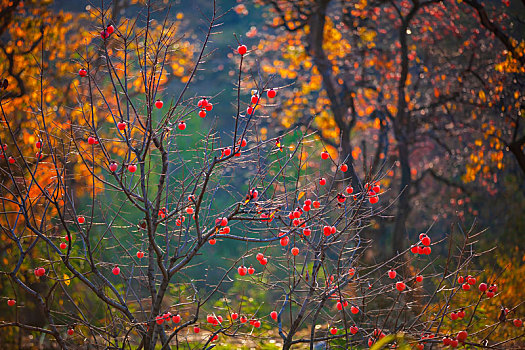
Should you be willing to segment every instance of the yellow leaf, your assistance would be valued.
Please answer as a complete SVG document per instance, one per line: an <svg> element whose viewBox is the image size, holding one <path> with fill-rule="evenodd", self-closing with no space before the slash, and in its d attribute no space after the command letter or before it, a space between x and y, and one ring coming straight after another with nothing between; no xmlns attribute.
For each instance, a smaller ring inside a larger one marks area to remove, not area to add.
<svg viewBox="0 0 525 350"><path fill-rule="evenodd" d="M484 91L482 90L480 90L479 93L479 97L484 103L486 100L486 96Z"/></svg>
<svg viewBox="0 0 525 350"><path fill-rule="evenodd" d="M300 192L298 196L298 200L300 200L305 194L305 192L303 191L301 192Z"/></svg>
<svg viewBox="0 0 525 350"><path fill-rule="evenodd" d="M68 275L64 273L63 277L64 281L64 283L68 286L70 285L71 281L72 280L70 280Z"/></svg>

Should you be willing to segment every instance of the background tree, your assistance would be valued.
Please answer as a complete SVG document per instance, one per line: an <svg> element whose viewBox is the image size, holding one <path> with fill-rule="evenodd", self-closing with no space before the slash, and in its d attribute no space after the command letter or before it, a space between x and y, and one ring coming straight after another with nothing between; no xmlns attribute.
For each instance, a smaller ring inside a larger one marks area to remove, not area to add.
<svg viewBox="0 0 525 350"><path fill-rule="evenodd" d="M521 123L522 48L519 43L523 41L518 9L523 10L522 4L514 4L512 8L476 2L459 3L444 1L341 2L320 0L299 2L283 1L259 1L267 6L272 29L261 39L258 49L273 55L262 61L262 70L278 74L285 82L294 81L297 87L288 91L287 105L275 113L283 125L306 124L305 120L313 116L315 121L311 126L336 158L338 147L341 161L348 160L351 169L358 169L349 176L355 188L359 176L394 166L382 183L395 185L390 197L397 200L391 238L393 253L400 251L408 232L407 223L415 202L421 203L436 192L424 192L423 188L439 189L443 184L467 193L480 170L489 176L503 169L503 157L514 168L512 159L507 156L515 154L519 164L523 147ZM475 185L490 186L483 175ZM508 113L504 119L500 117L502 105ZM482 145L486 151L470 152ZM504 71L503 66L513 67L514 71ZM416 209L415 218L425 214ZM443 207L444 202L436 202L438 207ZM518 153L511 152L510 144ZM489 161L493 166L479 162Z"/></svg>

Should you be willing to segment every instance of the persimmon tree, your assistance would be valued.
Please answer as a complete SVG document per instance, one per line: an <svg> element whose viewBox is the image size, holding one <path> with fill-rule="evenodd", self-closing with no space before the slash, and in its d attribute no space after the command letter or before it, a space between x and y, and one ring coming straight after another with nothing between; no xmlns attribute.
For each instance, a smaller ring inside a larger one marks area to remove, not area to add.
<svg viewBox="0 0 525 350"><path fill-rule="evenodd" d="M104 7L93 8L92 40L77 55L73 84L77 105L68 106L46 96L56 82L48 78L54 68L47 57L47 33L44 26L35 51L36 95L27 101L32 111L25 126L17 125L16 87L8 76L0 94L2 160L1 229L10 250L0 273L4 301L0 330L18 329L18 343L6 336L5 342L14 348L35 334L45 337L49 347L74 348L84 345L107 348L189 348L210 349L224 342L228 348L242 340L259 347L270 339L282 349L326 343L335 348L391 346L402 349L431 347L435 344L477 346L496 349L523 344L522 301L514 300L504 318L489 323L489 315L474 323L479 306L496 298L504 286L496 285L501 269L495 270L483 280L471 264L481 254L474 251L479 234L474 226L467 230L459 223L445 241L433 241L431 231L412 238L412 246L378 262L365 259L371 244L361 234L373 220L381 220L386 206L380 199L386 189L378 184L382 177L369 170L355 188L344 179L352 164L326 152L319 157L315 134L308 125L261 137L260 129L271 125L264 112L281 105L287 86L275 86L275 77L246 68L246 58L253 54L241 40L231 45L239 67L232 87L238 98L228 102L217 92L193 92L192 83L213 57L212 39L222 18L213 2L213 13L204 14L207 28L181 89L168 89L166 84L181 64L181 37L166 7L162 21L152 20L158 4L146 3L138 16L113 22ZM22 309L34 306L44 319L38 325L21 316ZM214 128L216 118L229 118L233 132L224 135ZM214 104L232 104L230 116L214 116ZM492 337L494 328L511 328L504 338ZM438 258L434 250L446 243L447 255L444 259ZM460 312L465 321L447 322L450 313ZM21 127L32 139L29 145L17 133ZM474 292L478 298L476 306L464 301ZM231 248L230 253L217 257L220 246ZM61 104L67 123L61 119L55 104ZM483 320L489 324L471 332Z"/></svg>

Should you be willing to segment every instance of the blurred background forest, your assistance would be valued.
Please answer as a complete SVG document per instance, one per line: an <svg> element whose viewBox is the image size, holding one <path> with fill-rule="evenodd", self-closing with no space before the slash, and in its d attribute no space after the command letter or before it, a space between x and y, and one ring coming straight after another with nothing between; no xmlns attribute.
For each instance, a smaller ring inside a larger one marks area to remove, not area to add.
<svg viewBox="0 0 525 350"><path fill-rule="evenodd" d="M191 95L217 95L212 117L201 121L203 127L214 124L222 134L233 130L229 122L236 93L234 86L236 61L232 57L238 39L252 51L247 58L254 80L261 75L273 74L272 86L280 86L277 105L259 127L260 138L273 137L296 127L318 133L314 159L325 149L335 158L348 159L355 174L352 185L359 187L371 176L380 173L382 188L387 189L379 204L386 209L363 233L374 242L367 260L401 251L422 232L427 232L435 240L442 238L457 224L486 231L481 240L482 249L496 248L495 252L475 262L489 274L501 274L500 284L506 283L502 299L515 303L525 299L521 281L525 278L525 119L525 69L525 4L521 1L486 1L482 10L489 15L489 25L483 24L476 0L447 2L439 6L423 8L412 15L409 2L398 2L399 8L380 1L220 1L216 4L226 13L211 42L210 53L191 89ZM50 64L45 100L65 122L76 106L75 79L80 66L78 55L99 34L89 10L100 3L88 1L49 0L15 1L1 0L0 31L0 75L16 86L8 112L18 121L17 135L32 147L35 141L32 120L26 116L33 113L39 87L36 57L40 55L41 26L46 28L46 55ZM184 82L206 26L202 19L211 10L210 0L170 1L172 18L181 36L179 65L170 67L171 74L163 91L163 101L169 101ZM227 244L217 244L210 253L197 257L221 266L226 262L221 257L237 255L246 249L244 243L232 241ZM136 1L120 0L103 6L112 8L113 22L138 15ZM12 247L4 234L0 233L0 264L9 265ZM233 191L243 193L250 179L240 177L231 184ZM253 291L252 297L265 301L264 291ZM294 133L282 140L285 147L294 141ZM1 285L0 296L5 296L8 286ZM164 12L153 13L153 19L160 19ZM195 279L203 273L195 268ZM322 27L314 36L315 24ZM399 82L404 80L406 85L400 90ZM190 138L201 137L195 132ZM82 196L77 204L82 207Z"/></svg>

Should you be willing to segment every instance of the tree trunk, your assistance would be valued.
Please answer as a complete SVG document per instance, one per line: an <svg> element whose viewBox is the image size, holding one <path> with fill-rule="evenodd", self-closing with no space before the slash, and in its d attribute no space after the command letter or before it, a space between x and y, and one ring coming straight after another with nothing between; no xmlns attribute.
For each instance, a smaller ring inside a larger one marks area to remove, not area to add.
<svg viewBox="0 0 525 350"><path fill-rule="evenodd" d="M342 154L343 160L346 156L348 160L347 160L346 164L348 165L349 169L350 180L352 187L358 191L362 190L362 186L358 175L355 168L352 155L352 147L350 137L348 133L342 133L341 138L341 144Z"/></svg>
<svg viewBox="0 0 525 350"><path fill-rule="evenodd" d="M404 236L406 232L406 223L410 210L411 169L409 158L409 143L412 132L412 125L409 120L409 113L407 109L406 94L405 88L407 83L409 63L408 57L407 32L410 21L413 17L419 8L416 3L407 16L401 18L402 22L399 33L399 40L401 48L401 66L400 79L397 88L397 112L393 122L396 141L401 172L400 194L398 199L398 203L394 229L392 237L392 254L395 255L404 249Z"/></svg>
<svg viewBox="0 0 525 350"><path fill-rule="evenodd" d="M523 173L525 174L525 154L522 149L523 143L519 141L514 141L516 142L512 142L509 146L510 151L512 152L516 159Z"/></svg>
<svg viewBox="0 0 525 350"><path fill-rule="evenodd" d="M354 114L355 110L352 107L351 99L347 99L351 92L336 83L336 79L332 70L332 65L326 56L323 48L324 36L324 29L326 22L326 12L330 0L317 0L314 12L309 19L310 32L308 36L308 50L323 79L323 86L330 101L330 107L335 121L340 131L340 138L342 154L341 155L342 159L347 159L347 164L349 168L350 180L353 187L360 190L361 186L354 164L352 156L352 149L350 133L355 123L355 118L352 117L348 122L349 108Z"/></svg>
<svg viewBox="0 0 525 350"><path fill-rule="evenodd" d="M411 209L410 204L411 174L410 167L408 146L404 140L402 140L397 143L401 173L400 195L398 199L397 211L394 229L392 237L393 242L392 247L392 255L395 255L403 250L406 231L406 223Z"/></svg>

